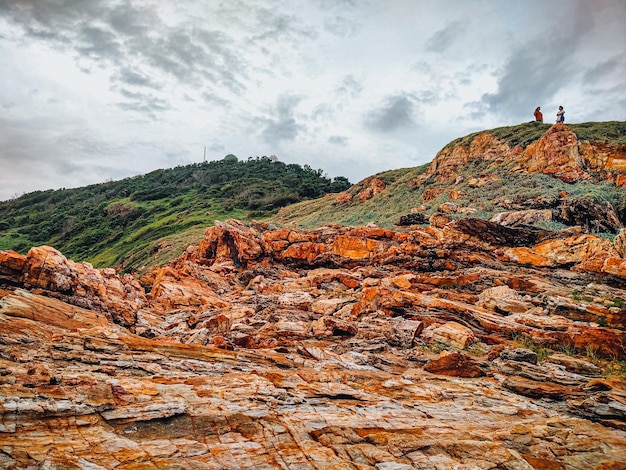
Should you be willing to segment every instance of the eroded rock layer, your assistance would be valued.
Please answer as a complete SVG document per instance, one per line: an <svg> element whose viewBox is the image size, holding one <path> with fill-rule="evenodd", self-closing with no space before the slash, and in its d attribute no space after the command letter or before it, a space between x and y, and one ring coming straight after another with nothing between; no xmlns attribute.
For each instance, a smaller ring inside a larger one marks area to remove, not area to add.
<svg viewBox="0 0 626 470"><path fill-rule="evenodd" d="M540 231L471 219L455 222L432 216L430 228L399 232L365 227L327 227L311 232L229 221L207 229L203 243L139 280L70 261L51 247L34 248L26 256L0 251L0 468L148 469L153 468L244 469L534 469L614 469L626 466L626 384L623 379L626 278L622 233L614 242L592 235Z"/></svg>

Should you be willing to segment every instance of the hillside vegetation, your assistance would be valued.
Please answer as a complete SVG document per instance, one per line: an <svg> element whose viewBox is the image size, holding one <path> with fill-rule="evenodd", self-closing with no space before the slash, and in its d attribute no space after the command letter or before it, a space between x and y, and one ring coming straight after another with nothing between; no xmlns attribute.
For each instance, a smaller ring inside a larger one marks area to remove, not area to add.
<svg viewBox="0 0 626 470"><path fill-rule="evenodd" d="M97 267L116 266L128 270L159 264L179 255L185 247L200 240L206 227L211 226L216 219L237 218L243 220L267 217L286 205L306 199L319 197L325 193L342 191L350 188L350 183L344 176L331 179L324 176L323 171L295 164L287 164L268 157L259 157L240 162L234 155L228 155L223 160L154 171L145 175L73 189L39 191L27 194L13 200L0 203L0 250L11 249L23 253L35 245L51 245L76 261L88 261Z"/></svg>
<svg viewBox="0 0 626 470"><path fill-rule="evenodd" d="M583 180L573 183L567 183L549 175L520 171L514 162L505 160L495 166L491 161L471 160L459 170L462 181L451 180L439 183L432 179L417 185L412 183L427 170L430 164L409 168L386 171L372 176L353 186L348 192L354 198L348 202L338 202L336 196L328 195L322 198L294 204L282 209L273 219L277 223L294 223L309 229L332 223L344 225L363 225L374 221L379 227L392 228L399 222L400 218L424 204L423 214L430 215L438 211L441 204L450 201L450 191L455 190L459 198L451 201L463 208L467 208L472 217L488 218L504 210L501 205L502 201L520 201L535 198L550 198L566 192L570 198L586 197L599 201L609 201L624 220L626 213L626 190L601 179ZM469 146L478 135L488 133L496 137L511 147L520 146L524 148L536 141L549 129L550 125L531 122L515 126L509 126L474 133L454 140L444 147ZM591 122L566 126L577 135L579 141L600 142L615 146L626 144L626 122ZM374 178L380 179L386 186L385 190L363 202L355 196L364 191ZM471 185L471 178L480 176L490 179L489 184L482 186ZM425 202L424 192L429 191L437 196ZM561 228L556 222L545 228ZM462 217L465 213L459 212L451 217Z"/></svg>

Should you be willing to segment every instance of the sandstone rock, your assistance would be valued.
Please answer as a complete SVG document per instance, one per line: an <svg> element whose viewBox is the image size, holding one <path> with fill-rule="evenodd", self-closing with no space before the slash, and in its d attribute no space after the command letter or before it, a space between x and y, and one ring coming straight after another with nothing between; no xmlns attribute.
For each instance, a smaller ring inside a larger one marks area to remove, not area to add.
<svg viewBox="0 0 626 470"><path fill-rule="evenodd" d="M476 340L472 330L456 322L452 322L447 322L441 326L437 327L432 330L432 341L441 343L461 349L465 349Z"/></svg>
<svg viewBox="0 0 626 470"><path fill-rule="evenodd" d="M534 398L545 398L553 400L562 400L582 394L581 390L577 387L568 386L542 381L537 381L517 376L509 376L503 381L503 386L513 391L522 395Z"/></svg>
<svg viewBox="0 0 626 470"><path fill-rule="evenodd" d="M439 211L443 212L445 214L452 214L458 212L459 208L459 205L455 203L449 202L444 202L446 203L442 203L439 207Z"/></svg>
<svg viewBox="0 0 626 470"><path fill-rule="evenodd" d="M429 222L431 227L439 228L443 228L446 224L450 223L453 219L448 216L440 213L435 213L430 217Z"/></svg>
<svg viewBox="0 0 626 470"><path fill-rule="evenodd" d="M351 194L346 191L345 191L338 194L335 203L338 204L345 204L351 202L353 198Z"/></svg>
<svg viewBox="0 0 626 470"><path fill-rule="evenodd" d="M545 359L546 362L562 365L565 369L574 373L592 377L596 377L600 376L602 372L600 368L591 362L583 360L562 354L552 354Z"/></svg>
<svg viewBox="0 0 626 470"><path fill-rule="evenodd" d="M439 187L427 187L423 193L422 198L424 202L428 202L433 200L443 193L443 189Z"/></svg>
<svg viewBox="0 0 626 470"><path fill-rule="evenodd" d="M552 221L552 210L547 209L541 210L530 209L528 210L499 213L493 216L489 221L506 226L531 225L537 224L539 222L548 222Z"/></svg>
<svg viewBox="0 0 626 470"><path fill-rule="evenodd" d="M454 352L441 355L438 359L428 362L423 369L434 374L470 378L485 376L484 366L469 356L459 352Z"/></svg>
<svg viewBox="0 0 626 470"><path fill-rule="evenodd" d="M502 351L499 357L503 360L507 361L527 362L533 364L537 364L538 358L537 353L528 349L522 348L517 348L512 350L506 350Z"/></svg>
<svg viewBox="0 0 626 470"><path fill-rule="evenodd" d="M30 249L25 260L20 281L26 285L41 288L54 294L59 295L76 305L83 307L100 309L109 313L115 321L125 326L130 326L134 324L136 311L146 303L146 297L143 288L131 275L118 276L113 269L96 270L88 263L79 264L68 259L52 247L42 246Z"/></svg>
<svg viewBox="0 0 626 470"><path fill-rule="evenodd" d="M618 234L613 241L615 250L620 257L626 259L626 229L622 228Z"/></svg>
<svg viewBox="0 0 626 470"><path fill-rule="evenodd" d="M583 159L585 166L597 172L608 171L620 173L626 173L626 146L622 144L614 146L601 142L593 142L583 141L579 143L579 152Z"/></svg>
<svg viewBox="0 0 626 470"><path fill-rule="evenodd" d="M506 256L510 259L520 263L530 264L538 266L555 265L563 265L579 263L584 260L599 255L605 258L615 253L613 245L609 240L592 235L580 235L561 239L554 239L541 242L530 248L512 248L505 251Z"/></svg>
<svg viewBox="0 0 626 470"><path fill-rule="evenodd" d="M521 164L528 172L540 172L553 175L567 182L573 182L591 177L583 170L584 162L578 150L578 141L576 135L565 126L553 125L538 141L529 145L520 159Z"/></svg>
<svg viewBox="0 0 626 470"><path fill-rule="evenodd" d="M487 289L480 293L477 305L481 307L501 313L508 314L525 312L533 307L531 303L524 301L520 295L514 290L506 286L497 286Z"/></svg>
<svg viewBox="0 0 626 470"><path fill-rule="evenodd" d="M381 193L385 188L386 186L384 182L378 178L373 178L366 183L366 187L355 196L362 203Z"/></svg>
<svg viewBox="0 0 626 470"><path fill-rule="evenodd" d="M6 276L10 279L20 279L26 261L26 257L12 250L8 250L6 251L0 251L0 276Z"/></svg>
<svg viewBox="0 0 626 470"><path fill-rule="evenodd" d="M331 299L321 299L313 301L310 306L312 312L317 313L324 315L330 315L336 311L342 306L349 302L349 299L343 299L333 298Z"/></svg>
<svg viewBox="0 0 626 470"><path fill-rule="evenodd" d="M397 318L392 321L393 329L393 335L391 338L391 343L404 348L410 348L413 346L416 339L420 334L424 326L422 322L413 320L408 320Z"/></svg>

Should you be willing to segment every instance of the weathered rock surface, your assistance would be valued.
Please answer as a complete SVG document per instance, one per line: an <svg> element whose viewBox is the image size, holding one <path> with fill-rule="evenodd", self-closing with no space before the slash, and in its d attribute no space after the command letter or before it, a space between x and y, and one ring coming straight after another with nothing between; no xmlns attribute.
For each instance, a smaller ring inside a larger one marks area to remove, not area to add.
<svg viewBox="0 0 626 470"><path fill-rule="evenodd" d="M208 229L201 244L141 280L70 261L50 247L33 248L26 256L0 251L0 468L99 469L180 468L225 469L442 469L624 468L626 451L626 384L619 370L626 355L626 266L619 236L615 243L589 234L567 235L470 219L455 221L442 216L432 218L430 227L398 232L372 227L326 227L313 231L276 229L267 225L220 222ZM484 142L485 159L498 157Z"/></svg>

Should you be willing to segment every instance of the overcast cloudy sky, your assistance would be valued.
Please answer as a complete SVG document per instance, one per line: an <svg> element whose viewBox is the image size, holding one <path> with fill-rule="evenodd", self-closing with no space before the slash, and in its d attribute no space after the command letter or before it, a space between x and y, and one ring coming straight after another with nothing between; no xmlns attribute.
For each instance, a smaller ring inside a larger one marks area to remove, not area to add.
<svg viewBox="0 0 626 470"><path fill-rule="evenodd" d="M202 161L205 145L208 160L218 160L231 152L241 158L275 154L279 160L323 169L331 177L343 175L355 183L375 172L428 163L448 141L477 130L531 121L534 108L541 104L546 122L553 122L558 104L565 106L567 122L626 120L626 0L617 0L109 0L0 0L0 201L35 190L76 187Z"/></svg>

